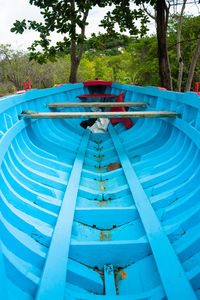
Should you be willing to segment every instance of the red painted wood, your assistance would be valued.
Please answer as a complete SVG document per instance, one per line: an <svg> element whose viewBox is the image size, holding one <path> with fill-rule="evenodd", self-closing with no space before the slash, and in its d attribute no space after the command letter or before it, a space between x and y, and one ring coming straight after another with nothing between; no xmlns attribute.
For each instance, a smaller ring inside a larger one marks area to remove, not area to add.
<svg viewBox="0 0 200 300"><path fill-rule="evenodd" d="M130 120L132 119L126 118L127 119L123 118L111 118L110 120L112 124L116 123L123 122L125 127L128 129L129 129L133 126L133 122ZM120 111L126 112L126 109L123 107L112 107L111 110L111 112L115 112L119 111L122 112ZM124 98L123 91L117 98L115 102L124 102Z"/></svg>
<svg viewBox="0 0 200 300"><path fill-rule="evenodd" d="M31 90L31 85L29 77L28 80L27 78L25 82L24 80L24 85L25 91ZM28 88L27 86L28 83Z"/></svg>
<svg viewBox="0 0 200 300"><path fill-rule="evenodd" d="M109 81L97 80L92 80L94 81L89 81L83 82L84 87L85 86L100 85L111 86L112 84L113 83Z"/></svg>
<svg viewBox="0 0 200 300"><path fill-rule="evenodd" d="M158 89L163 90L168 90L166 88L162 87L157 87Z"/></svg>
<svg viewBox="0 0 200 300"><path fill-rule="evenodd" d="M199 89L199 82L195 82L195 92L198 93Z"/></svg>

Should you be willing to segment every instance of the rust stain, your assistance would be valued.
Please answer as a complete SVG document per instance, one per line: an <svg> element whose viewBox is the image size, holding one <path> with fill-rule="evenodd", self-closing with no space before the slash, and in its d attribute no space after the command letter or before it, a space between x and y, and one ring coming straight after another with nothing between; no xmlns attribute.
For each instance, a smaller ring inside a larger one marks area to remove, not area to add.
<svg viewBox="0 0 200 300"><path fill-rule="evenodd" d="M101 231L100 234L100 240L103 241L110 241L111 239L111 235L110 231Z"/></svg>
<svg viewBox="0 0 200 300"><path fill-rule="evenodd" d="M110 163L111 164L108 164L106 169L108 170L106 171L111 171L121 168L121 164L119 163Z"/></svg>
<svg viewBox="0 0 200 300"><path fill-rule="evenodd" d="M97 167L98 171L101 172L102 172L102 167Z"/></svg>
<svg viewBox="0 0 200 300"><path fill-rule="evenodd" d="M119 295L118 282L118 271L116 270L115 269L114 274L115 281L116 291L117 295Z"/></svg>
<svg viewBox="0 0 200 300"><path fill-rule="evenodd" d="M105 191L106 189L104 185L100 185L100 191Z"/></svg>
<svg viewBox="0 0 200 300"><path fill-rule="evenodd" d="M127 273L125 271L121 270L120 272L120 276L122 280L126 278L127 277Z"/></svg>
<svg viewBox="0 0 200 300"><path fill-rule="evenodd" d="M102 143L101 139L100 141L94 141L95 143L99 145L100 144Z"/></svg>
<svg viewBox="0 0 200 300"><path fill-rule="evenodd" d="M100 186L100 191L105 191L106 190L105 183L107 180L108 179L104 180L98 180L98 182Z"/></svg>
<svg viewBox="0 0 200 300"><path fill-rule="evenodd" d="M97 159L100 160L104 157L103 155L101 156L96 156Z"/></svg>
<svg viewBox="0 0 200 300"><path fill-rule="evenodd" d="M107 200L99 200L98 203L99 207L106 207L108 204Z"/></svg>

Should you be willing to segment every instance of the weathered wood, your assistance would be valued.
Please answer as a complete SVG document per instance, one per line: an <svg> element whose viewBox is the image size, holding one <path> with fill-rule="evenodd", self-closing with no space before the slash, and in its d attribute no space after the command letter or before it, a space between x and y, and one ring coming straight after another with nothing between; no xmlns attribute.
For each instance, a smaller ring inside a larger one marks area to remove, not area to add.
<svg viewBox="0 0 200 300"><path fill-rule="evenodd" d="M107 117L116 118L150 118L157 117L155 118L164 117L170 117L168 118L174 117L181 116L175 112L165 111L142 111L134 112L136 111L126 112L32 112L28 111L28 112L24 111L20 116L21 118L42 119L70 119L81 118L79 119L88 118L109 118Z"/></svg>
<svg viewBox="0 0 200 300"><path fill-rule="evenodd" d="M77 102L67 102L69 103L62 102L64 103L48 103L47 106L52 108L56 108L73 107L139 107L148 105L148 103L146 102Z"/></svg>
<svg viewBox="0 0 200 300"><path fill-rule="evenodd" d="M78 95L77 97L80 98L114 98L118 97L118 95L110 94L86 94L82 95Z"/></svg>

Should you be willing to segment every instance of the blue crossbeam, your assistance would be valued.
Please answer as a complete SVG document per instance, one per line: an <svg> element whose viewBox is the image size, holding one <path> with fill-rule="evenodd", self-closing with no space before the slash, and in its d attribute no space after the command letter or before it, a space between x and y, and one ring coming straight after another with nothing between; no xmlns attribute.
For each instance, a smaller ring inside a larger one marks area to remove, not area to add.
<svg viewBox="0 0 200 300"><path fill-rule="evenodd" d="M115 283L114 272L113 265L105 265L104 268L104 274L105 290L105 295L116 295L116 288Z"/></svg>
<svg viewBox="0 0 200 300"><path fill-rule="evenodd" d="M37 292L36 299L39 300L64 299L64 298L67 270L68 256L71 237L71 233L74 216L75 209L77 196L81 174L83 164L86 150L89 138L90 131L85 129L76 157L65 193L59 215L57 221L47 257L42 276L39 287Z"/></svg>
<svg viewBox="0 0 200 300"><path fill-rule="evenodd" d="M151 205L150 201L144 191L140 183L123 146L114 128L110 124L108 129L119 157L122 166L134 200L139 214L147 235L152 251L160 276L165 292L167 296L167 299L172 300L176 299L187 300L197 299L195 294L187 278L183 268L176 254L163 229Z"/></svg>

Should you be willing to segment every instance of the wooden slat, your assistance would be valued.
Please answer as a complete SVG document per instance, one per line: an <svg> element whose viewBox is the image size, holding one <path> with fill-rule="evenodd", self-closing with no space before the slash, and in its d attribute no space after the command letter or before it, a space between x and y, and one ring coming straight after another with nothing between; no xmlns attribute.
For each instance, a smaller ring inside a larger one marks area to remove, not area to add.
<svg viewBox="0 0 200 300"><path fill-rule="evenodd" d="M197 299L195 294L183 268L164 230L161 225L159 220L137 176L122 144L113 126L109 125L108 129L117 152L134 200L137 209L139 214L152 250L153 255L157 266L164 289L168 300L180 299L184 300L191 299Z"/></svg>
<svg viewBox="0 0 200 300"><path fill-rule="evenodd" d="M64 196L62 204L54 231L47 257L42 276L36 297L37 300L58 299L64 299L65 288L67 272L68 255L71 237L72 224L73 222L77 196L81 174L83 164L90 133L89 130L85 130L73 167Z"/></svg>
<svg viewBox="0 0 200 300"><path fill-rule="evenodd" d="M80 98L114 98L118 97L118 95L110 94L86 94L82 95L78 95L77 97Z"/></svg>
<svg viewBox="0 0 200 300"><path fill-rule="evenodd" d="M77 102L67 102L65 103L48 103L47 106L51 108L56 108L73 107L139 107L148 105L148 103L146 102Z"/></svg>
<svg viewBox="0 0 200 300"><path fill-rule="evenodd" d="M137 112L130 111L126 112L27 112L29 113L24 112L19 116L22 117L34 119L72 119L81 118L79 119L88 118L109 118L107 117L116 118L138 118L169 117L174 117L181 116L175 112L165 111L139 111Z"/></svg>

